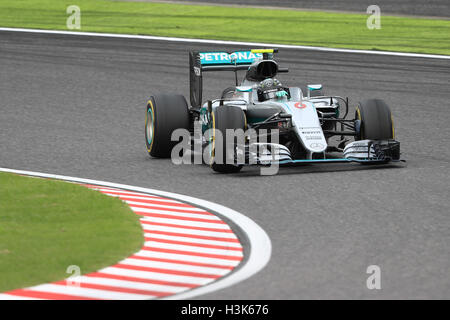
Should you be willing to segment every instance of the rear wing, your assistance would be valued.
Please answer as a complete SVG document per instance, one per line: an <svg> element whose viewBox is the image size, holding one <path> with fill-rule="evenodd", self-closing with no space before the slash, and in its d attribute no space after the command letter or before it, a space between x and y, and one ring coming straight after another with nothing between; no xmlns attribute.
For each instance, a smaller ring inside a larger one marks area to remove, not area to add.
<svg viewBox="0 0 450 320"><path fill-rule="evenodd" d="M203 72L214 71L234 71L235 73L239 70L247 70L248 68L254 61L264 59L264 60L273 58L273 54L279 51L276 49L253 49L249 51L239 51L231 52L215 51L205 52L191 51L189 54L190 82L190 100L192 108L200 108L202 101L202 76Z"/></svg>

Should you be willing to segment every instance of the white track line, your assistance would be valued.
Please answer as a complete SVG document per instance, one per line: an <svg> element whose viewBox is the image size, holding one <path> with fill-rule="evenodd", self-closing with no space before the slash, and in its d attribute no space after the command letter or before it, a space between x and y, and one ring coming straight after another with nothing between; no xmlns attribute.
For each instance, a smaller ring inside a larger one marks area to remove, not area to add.
<svg viewBox="0 0 450 320"><path fill-rule="evenodd" d="M209 257L198 256L188 255L177 253L154 252L152 251L141 251L135 255L143 257L160 258L174 260L179 260L188 262L212 264L224 266L234 266L238 265L241 261Z"/></svg>
<svg viewBox="0 0 450 320"><path fill-rule="evenodd" d="M184 283L196 285L204 285L215 280L213 278L205 277L196 277L181 275L175 275L157 272L148 271L134 270L125 269L114 267L108 267L104 269L101 272L115 275L130 276L139 278L155 280L162 281L168 281Z"/></svg>
<svg viewBox="0 0 450 320"><path fill-rule="evenodd" d="M179 241L190 242L190 243L202 245L202 244L209 245L226 246L230 247L241 248L241 247L240 243L222 241L214 240L202 239L188 238L180 236L176 236L161 234L149 233L145 233L144 236L159 239L168 240Z"/></svg>
<svg viewBox="0 0 450 320"><path fill-rule="evenodd" d="M210 222L200 222L194 221L180 220L176 220L168 218L164 218L154 217L145 216L142 220L157 223L166 224L164 223L183 226L188 226L206 228L208 228L230 230L229 226L227 224L219 223L213 223L216 221L211 220L211 224ZM141 210L133 210L137 213L139 214L143 211Z"/></svg>
<svg viewBox="0 0 450 320"><path fill-rule="evenodd" d="M117 286L112 285L109 278L102 278L97 275L90 276L92 282L86 282L84 287L75 287L58 284L45 284L26 289L58 294L110 299L145 299L151 297L150 291L154 291L154 297L162 297L158 292L167 294L174 293L164 299L182 299L189 298L221 289L246 279L262 269L270 259L271 251L271 243L266 233L250 219L235 211L220 205L208 201L173 193L150 189L93 180L42 173L0 168L0 171L26 175L74 182L128 190L135 193L142 193L165 197L189 203L212 212L217 212L232 221L247 235L250 251L247 259L240 268L230 273L230 267L236 267L242 260L242 251L236 250L226 250L226 240L224 246L214 247L202 246L195 240L191 240L188 236L203 236L222 239L237 239L231 230L227 224L197 222L193 226L190 221L179 220L184 222L178 226L176 219L147 217L140 219L145 232L150 233L150 238L158 238L151 241L146 241L146 245L151 244L150 248L141 250L135 254L135 258L131 257L116 265L97 271L104 274L129 277L125 279L115 279ZM186 291L176 290L151 290L142 288L136 291L139 282L129 281L130 277L141 278L156 284L166 281L169 285L164 289L169 289L173 286L182 287L199 285L201 286ZM183 235L176 238L154 236L151 230ZM167 223L171 226L148 224L149 220L161 224ZM200 225L209 230L193 230ZM11 298L11 296L1 294L0 298ZM131 288L128 282L134 282ZM108 189L102 192L113 192ZM227 277L219 278L226 273ZM183 238L186 237L185 241L177 238ZM180 244L173 243L180 240Z"/></svg>
<svg viewBox="0 0 450 320"><path fill-rule="evenodd" d="M290 49L296 49L318 51L328 52L347 53L383 55L419 58L444 59L450 59L450 56L444 55L422 54L401 52L379 51L348 49L309 46L280 44L253 42L232 41L218 40L212 40L192 38L187 38L165 37L124 34L99 33L91 32L83 32L37 29L15 28L11 28L1 27L0 31L24 32L33 33L69 35L81 36L102 37L117 38L136 39L162 41L166 41L188 43L193 43L216 44L230 46L242 46L265 47L270 47Z"/></svg>
<svg viewBox="0 0 450 320"><path fill-rule="evenodd" d="M95 189L107 195L122 198L130 199L134 199L137 201L143 202L148 201L160 202L164 202L168 204L171 203L175 206L178 204L182 204L181 202L173 200L169 200L161 197L149 196L142 195L142 192L140 195L136 193L123 193L104 191L100 189Z"/></svg>
<svg viewBox="0 0 450 320"><path fill-rule="evenodd" d="M216 238L233 239L237 239L235 235L232 233L219 232L202 230L195 230L183 228L182 226L165 226L153 225L143 224L144 231L151 232L156 230L157 231L177 233L188 235L198 235L208 237Z"/></svg>
<svg viewBox="0 0 450 320"><path fill-rule="evenodd" d="M141 300L148 299L148 295L144 295L118 292L87 288L54 284L44 284L33 287L33 291L41 291L51 293L64 294L73 295L91 298L98 299L103 299L126 300Z"/></svg>
<svg viewBox="0 0 450 320"><path fill-rule="evenodd" d="M215 216L202 209L193 207L182 207L171 204L166 204L148 203L140 201L135 201L136 199L132 201L128 200L122 200L124 201L131 206L135 205L149 207L156 207L169 208L181 210L186 210L193 211L201 213L207 213L205 214L216 217Z"/></svg>
<svg viewBox="0 0 450 320"><path fill-rule="evenodd" d="M174 293L178 293L189 289L188 287L174 286L154 284L150 284L132 281L112 279L110 278L103 278L92 276L81 276L79 277L75 277L70 280L74 281L89 284L95 284L100 285L113 286L125 288L131 288L140 290L144 290L161 292Z"/></svg>
<svg viewBox="0 0 450 320"><path fill-rule="evenodd" d="M148 241L144 244L149 247L156 248L174 250L187 251L197 253L202 253L215 255L219 255L237 257L241 257L243 256L242 252L233 250L225 250L217 249L203 248L195 246L183 245L178 244L176 245L171 244L152 241Z"/></svg>
<svg viewBox="0 0 450 320"><path fill-rule="evenodd" d="M14 295L6 294L0 294L0 300L43 300L38 298L23 297Z"/></svg>
<svg viewBox="0 0 450 320"><path fill-rule="evenodd" d="M129 265L139 266L153 268L167 269L181 271L191 272L195 272L213 275L220 275L222 276L230 272L230 270L221 268L203 267L187 265L172 263L165 262L151 261L142 260L138 259L128 258L121 262L121 263Z"/></svg>
<svg viewBox="0 0 450 320"><path fill-rule="evenodd" d="M157 215L157 214L162 215L169 215L174 217L174 218L178 217L183 218L191 218L198 219L211 220L211 222L221 222L220 218L217 217L213 215L201 215L193 213L176 212L174 211L165 210L151 209L135 207L131 205L130 204L131 209L136 212L143 213L149 213Z"/></svg>

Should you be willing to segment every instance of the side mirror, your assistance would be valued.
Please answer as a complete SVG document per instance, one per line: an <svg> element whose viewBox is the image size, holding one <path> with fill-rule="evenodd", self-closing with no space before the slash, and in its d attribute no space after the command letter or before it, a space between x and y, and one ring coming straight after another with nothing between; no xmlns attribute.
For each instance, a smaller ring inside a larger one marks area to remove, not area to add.
<svg viewBox="0 0 450 320"><path fill-rule="evenodd" d="M316 84L314 85L307 85L308 93L308 98L312 97L311 96L311 92L313 91L317 91L322 89L322 84Z"/></svg>

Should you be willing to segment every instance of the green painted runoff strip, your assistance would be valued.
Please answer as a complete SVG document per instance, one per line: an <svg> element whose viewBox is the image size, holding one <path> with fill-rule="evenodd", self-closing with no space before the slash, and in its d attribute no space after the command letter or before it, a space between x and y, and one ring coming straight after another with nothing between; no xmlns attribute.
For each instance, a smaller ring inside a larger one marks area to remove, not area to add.
<svg viewBox="0 0 450 320"><path fill-rule="evenodd" d="M6 173L0 173L0 292L41 284L64 279L72 275L67 272L67 268L72 265L78 266L83 275L114 264L140 250L144 242L143 232L137 215L122 201L76 184L45 179L25 177Z"/></svg>
<svg viewBox="0 0 450 320"><path fill-rule="evenodd" d="M450 20L385 16L381 14L381 29L368 30L366 23L369 15L358 14L242 8L200 5L187 5L160 3L98 0L13 0L0 0L0 26L5 27L38 28L44 29L67 30L66 21L69 16L66 12L67 6L76 5L81 9L81 31L133 34L242 41L288 44L342 48L393 51L450 55Z"/></svg>

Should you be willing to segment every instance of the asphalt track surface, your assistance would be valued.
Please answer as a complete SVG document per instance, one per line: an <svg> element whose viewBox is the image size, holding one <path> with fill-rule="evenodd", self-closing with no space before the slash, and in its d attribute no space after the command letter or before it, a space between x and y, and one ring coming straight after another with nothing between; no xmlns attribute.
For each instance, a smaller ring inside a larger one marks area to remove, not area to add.
<svg viewBox="0 0 450 320"><path fill-rule="evenodd" d="M192 2L212 4L242 5L247 6L285 7L287 8L308 9L331 11L338 11L366 13L367 8L371 5L378 5L381 10L381 14L426 16L435 17L450 17L450 12L448 0L430 0L426 1L420 0L343 0L336 1L330 0L239 0L174 0L178 2ZM126 0L129 1L149 1L147 0Z"/></svg>
<svg viewBox="0 0 450 320"><path fill-rule="evenodd" d="M277 54L280 65L290 67L291 72L278 78L286 84L322 83L328 92L349 97L353 107L360 98L383 97L391 106L406 165L372 167L355 164L310 165L281 169L277 176L260 176L257 168L245 169L241 174L225 175L215 174L205 165L173 165L170 160L151 159L147 154L144 141L145 104L150 94L159 92L188 93L188 49L217 49L221 47L158 41L0 32L0 166L109 181L176 192L216 202L245 214L261 226L271 238L273 247L272 257L266 268L251 278L234 286L200 297L211 299L394 298L450 298L449 267L450 158L449 91L450 62L446 60L326 52L286 49ZM205 97L214 97L232 83L233 74L223 73L205 78ZM368 290L366 286L368 265L380 265L382 274L382 290Z"/></svg>

